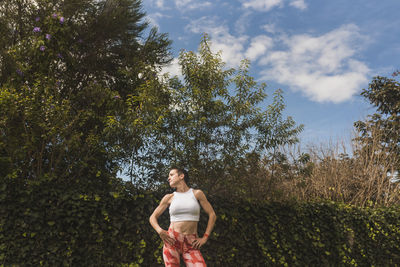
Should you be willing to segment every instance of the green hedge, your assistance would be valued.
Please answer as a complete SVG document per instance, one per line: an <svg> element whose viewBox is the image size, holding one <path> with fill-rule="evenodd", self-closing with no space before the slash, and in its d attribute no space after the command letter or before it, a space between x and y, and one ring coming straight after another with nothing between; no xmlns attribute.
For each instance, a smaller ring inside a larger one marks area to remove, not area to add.
<svg viewBox="0 0 400 267"><path fill-rule="evenodd" d="M126 185L119 184L109 187L114 189L105 193L96 193L80 192L79 186L66 186L56 181L45 181L38 183L27 184L14 179L1 179L0 188L0 266L152 266L162 266L162 244L159 238L148 222L148 218L162 196L164 192L152 193L140 191ZM360 208L338 203L263 203L235 202L227 199L209 198L215 209L218 217L214 231L209 241L201 250L209 266L387 266L400 266L400 207L382 208ZM198 234L204 233L207 221L207 214L202 214ZM160 224L166 229L168 225L168 211L160 219Z"/></svg>
<svg viewBox="0 0 400 267"><path fill-rule="evenodd" d="M209 262L215 263L210 266L395 266L400 265L400 207L379 209L359 208L337 203L311 203L293 204L271 203L241 203L234 205L230 202L217 201L218 218L216 230L210 243L204 250Z"/></svg>

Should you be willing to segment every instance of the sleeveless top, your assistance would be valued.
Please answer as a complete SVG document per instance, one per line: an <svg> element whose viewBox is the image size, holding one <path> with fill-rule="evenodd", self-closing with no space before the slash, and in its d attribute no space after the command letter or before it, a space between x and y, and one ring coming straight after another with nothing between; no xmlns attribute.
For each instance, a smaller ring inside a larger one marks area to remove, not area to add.
<svg viewBox="0 0 400 267"><path fill-rule="evenodd" d="M169 208L170 218L170 222L185 221L199 221L200 213L200 206L193 192L192 187L188 191L184 192L174 192L173 195L172 201Z"/></svg>

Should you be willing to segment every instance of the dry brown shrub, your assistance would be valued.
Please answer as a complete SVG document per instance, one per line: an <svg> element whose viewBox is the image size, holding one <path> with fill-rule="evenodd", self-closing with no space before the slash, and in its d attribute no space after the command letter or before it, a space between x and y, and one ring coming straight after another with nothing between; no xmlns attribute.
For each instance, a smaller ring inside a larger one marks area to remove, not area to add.
<svg viewBox="0 0 400 267"><path fill-rule="evenodd" d="M273 201L286 201L295 199L300 201L323 200L338 201L359 206L388 206L400 204L400 183L394 181L395 171L399 159L395 155L392 148L379 142L380 138L379 131L372 131L368 145L354 139L346 146L345 141L332 145L310 146L305 150L310 159L306 162L299 161L300 156L304 155L300 146L288 147L279 151L286 157L286 161L280 162L264 159L262 166L254 180L257 181L256 197ZM350 154L345 150L350 147Z"/></svg>

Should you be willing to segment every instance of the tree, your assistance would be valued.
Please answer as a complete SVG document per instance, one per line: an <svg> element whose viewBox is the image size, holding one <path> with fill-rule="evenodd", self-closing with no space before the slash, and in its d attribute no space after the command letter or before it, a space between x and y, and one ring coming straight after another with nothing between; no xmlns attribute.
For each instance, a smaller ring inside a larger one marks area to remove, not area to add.
<svg viewBox="0 0 400 267"><path fill-rule="evenodd" d="M282 112L285 108L281 89L275 91L271 102L266 108L266 85L257 83L249 74L249 62L245 60L238 69L226 69L219 53L214 54L210 48L210 39L205 35L197 53L190 51L181 51L179 58L179 64L182 70L182 78L174 77L170 79L166 76L166 85L169 95L169 109L158 128L150 134L149 143L136 154L129 171L129 175L134 175L137 184L146 187L166 185L166 178L161 175L166 174L170 166L178 164L190 170L192 185L201 184L201 188L211 193L225 194L229 197L236 195L245 195L251 185L246 183L244 176L252 176L257 170L252 168L267 152L279 146L297 142L297 134L302 130L302 126L297 126L291 117L284 118Z"/></svg>
<svg viewBox="0 0 400 267"><path fill-rule="evenodd" d="M140 242L125 242L123 235L133 229L131 223L125 228L117 217L128 211L122 207L113 210L119 202L144 209L136 200L136 191L115 178L122 162L130 156L131 147L141 147L144 129L151 128L153 124L145 125L163 110L163 94L156 74L161 66L170 60L169 49L170 42L165 35L148 28L138 0L35 0L0 0L0 229L0 251L1 265L95 265L99 266L112 265L112 257L122 263L140 264L143 260L129 252L138 248ZM144 95L152 96L152 103L138 97ZM138 222L142 219L135 215L128 220ZM120 246L116 254L110 251ZM142 110L156 110L147 113Z"/></svg>
<svg viewBox="0 0 400 267"><path fill-rule="evenodd" d="M51 177L63 180L97 180L105 176L115 176L121 164L129 158L132 147L140 147L142 143L143 114L141 110L144 101L137 97L146 89L152 88L147 94L157 91L160 87L155 75L162 65L170 61L169 42L166 35L157 33L156 29L148 29L148 24L143 21L145 15L141 9L141 0L103 0L63 1L41 0L6 0L0 2L0 141L1 177L22 177L28 180L35 180L45 177ZM158 92L154 95L152 104L164 103L164 94ZM155 108L161 112L163 105Z"/></svg>
<svg viewBox="0 0 400 267"><path fill-rule="evenodd" d="M370 153L380 153L389 154L395 159L396 159L391 171L392 175L400 171L400 84L396 79L400 72L394 72L392 78L383 77L379 76L375 77L369 85L368 89L364 89L361 94L363 96L374 106L377 108L377 112L369 116L366 121L359 121L355 122L355 126L360 135L355 139L362 144L361 149L370 151ZM376 151L371 151L372 147L374 147Z"/></svg>

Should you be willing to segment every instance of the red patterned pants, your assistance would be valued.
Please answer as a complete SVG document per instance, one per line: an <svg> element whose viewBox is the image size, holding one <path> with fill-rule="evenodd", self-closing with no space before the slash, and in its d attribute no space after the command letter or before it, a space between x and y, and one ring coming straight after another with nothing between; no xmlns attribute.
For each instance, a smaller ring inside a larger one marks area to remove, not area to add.
<svg viewBox="0 0 400 267"><path fill-rule="evenodd" d="M179 233L169 228L168 232L171 237L175 239L175 243L172 245L165 243L163 249L163 256L164 262L166 267L180 267L180 255L182 255L184 261L187 267L202 267L207 266L205 262L200 251L200 250L193 248L191 244L197 238L197 234L185 234Z"/></svg>

